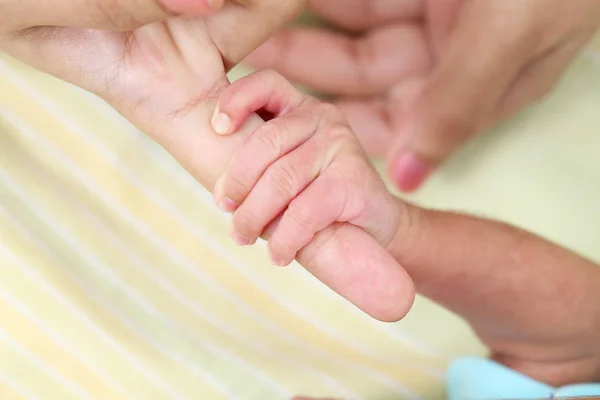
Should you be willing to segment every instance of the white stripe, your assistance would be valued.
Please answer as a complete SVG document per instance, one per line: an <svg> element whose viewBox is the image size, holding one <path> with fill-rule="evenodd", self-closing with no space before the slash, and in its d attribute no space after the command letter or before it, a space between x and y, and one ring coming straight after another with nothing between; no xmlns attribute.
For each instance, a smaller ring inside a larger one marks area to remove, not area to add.
<svg viewBox="0 0 600 400"><path fill-rule="evenodd" d="M419 363L418 359L405 362L396 358L387 357L367 350L347 335L337 333L305 311L300 309L284 297L278 297L269 287L252 275L246 266L219 243L193 224L158 193L149 188L142 186L131 171L125 168L114 153L92 135L85 135L82 128L64 114L50 101L45 99L28 85L25 81L0 59L0 66L22 90L41 105L58 120L74 132L79 133L81 138L127 178L131 184L155 202L192 235L199 239L242 275L276 301L324 333L360 353L374 359L403 366L440 378L444 374L439 370ZM398 330L367 318L368 323L382 330L403 345L423 354L443 361L447 361L439 352ZM176 178L181 181L210 207L215 210L211 195L196 182L182 177L188 177L181 172L181 168L172 163L169 169ZM158 238L152 235L151 240L160 242L157 244L168 254L182 263L190 273L203 282L208 283L208 278L202 274L200 270ZM246 311L250 308L232 296L223 288L219 287L220 292L232 300L242 309ZM118 120L128 134L137 136L140 132L121 119ZM93 95L83 92L83 96L98 104L102 103L102 109L108 110L108 106ZM149 230L128 218L129 222L146 235ZM115 112L106 112L111 119L117 119ZM87 188L88 178L79 179ZM149 152L148 146L138 146L143 151ZM210 285L216 288L220 285L211 280ZM323 288L323 293L330 295L331 292ZM306 273L299 273L305 279ZM102 197L107 203L111 202Z"/></svg>
<svg viewBox="0 0 600 400"><path fill-rule="evenodd" d="M16 393L21 396L29 400L38 400L39 398L30 392L30 389L25 387L19 383L17 381L6 376L0 371L0 381L7 386Z"/></svg>
<svg viewBox="0 0 600 400"><path fill-rule="evenodd" d="M118 349L132 365L136 366L139 371L148 379L149 383L154 383L165 392L169 394L169 399L183 399L188 397L175 393L174 389L170 389L158 376L143 367L143 363L127 354L113 338L96 326L86 313L78 309L55 288L49 285L45 279L41 277L7 248L0 246L0 254L9 259L34 282L62 304L66 306L85 322L101 334L102 338L107 338L112 347ZM95 302L109 314L120 322L137 336L164 356L172 361L190 368L197 375L202 377L202 372L192 363L164 349L142 330L134 326L127 316L123 316L113 308L114 304L107 304L92 292L87 292L88 297ZM34 246L49 259L55 259L54 255L41 243L27 232L11 215L6 213L0 207L0 213L6 218L17 231L31 241ZM236 397L227 392L222 394L227 398L234 399ZM81 283L72 279L80 288L86 289Z"/></svg>
<svg viewBox="0 0 600 400"><path fill-rule="evenodd" d="M111 376L104 373L94 366L94 363L86 359L54 330L48 326L20 302L10 294L2 289L0 285L0 297L34 325L39 330L50 338L75 359L88 368L102 379L106 385L123 397L130 397L122 387L112 380Z"/></svg>
<svg viewBox="0 0 600 400"><path fill-rule="evenodd" d="M154 384L172 398L180 399L186 397L179 395L175 395L176 392L160 379L160 377L149 370L136 358L130 354L116 341L101 328L97 326L91 318L72 303L58 290L54 287L48 284L46 280L38 275L18 258L15 254L6 247L0 246L0 255L2 255L21 267L20 270L48 294L72 312L101 337L112 348L122 355L126 361L143 375L150 382ZM13 217L0 207L0 214L11 222L14 228L33 242L36 240L21 226L17 224ZM36 247L43 252L50 258L55 257L36 241Z"/></svg>
<svg viewBox="0 0 600 400"><path fill-rule="evenodd" d="M583 56L587 59L593 62L596 66L600 66L600 52L592 48L586 48L583 52Z"/></svg>
<svg viewBox="0 0 600 400"><path fill-rule="evenodd" d="M60 384L71 393L77 397L80 398L92 400L93 398L90 394L86 393L83 389L61 375L55 370L39 359L27 349L19 344L15 339L0 327L0 340L4 341L9 346L22 357L29 361L55 381Z"/></svg>
<svg viewBox="0 0 600 400"><path fill-rule="evenodd" d="M128 178L131 184L157 203L169 213L171 217L181 224L193 235L206 244L239 272L279 303L283 305L331 337L360 353L371 358L408 367L414 370L428 374L440 379L444 374L439 370L427 366L422 366L418 360L404 361L383 356L366 350L359 345L346 335L339 335L321 323L309 314L300 310L284 298L279 298L259 280L252 276L244 264L234 257L215 240L192 224L176 210L153 191L141 186L131 171L124 169L114 154L97 142L83 134L89 145L93 147L115 166L121 173ZM176 251L146 227L115 203L89 185L90 179L81 173L75 165L71 164L66 167L72 171L82 184L112 206L118 213L172 257L184 265L188 272L207 283L207 279L195 265ZM19 81L24 85L23 89L41 104L58 119L72 130L81 133L81 128L58 111L55 106L42 100L40 96L23 82L22 78L10 71L9 67L0 62L0 67L7 70L14 75L15 81ZM398 334L402 336L400 340L404 345L420 351L430 357L441 358L439 352L433 351L393 329L383 329L392 337L399 339ZM219 288L222 294L227 296L244 310L248 310L248 306L230 295L225 289ZM385 326L369 319L365 319L370 323L380 327ZM206 200L208 192L200 189L203 199ZM53 147L50 151L55 154L61 153ZM39 144L42 135L35 135ZM197 183L193 186L197 190L201 187ZM44 146L48 149L51 145L45 142ZM211 281L215 288L220 284ZM176 173L175 176L179 177L184 174ZM67 162L60 157L57 157L62 162Z"/></svg>
<svg viewBox="0 0 600 400"><path fill-rule="evenodd" d="M125 282L111 270L104 267L102 263L92 253L87 253L82 250L82 244L77 242L60 224L49 220L47 215L40 210L19 188L18 182L13 181L0 170L0 182L8 190L12 192L46 225L53 228L55 233L68 244L72 251L77 254L89 265L113 285L120 288L122 292L147 313L171 328L180 332L185 332L184 328L175 323L162 313L145 297L133 287ZM241 366L257 379L270 386L282 396L292 397L292 393L261 371L257 370L243 360L215 345L193 337L194 344L208 352L235 363ZM202 378L216 386L215 389L222 393L228 393L227 389L221 385L219 381L201 369L197 371L202 373ZM88 287L86 293L94 290Z"/></svg>

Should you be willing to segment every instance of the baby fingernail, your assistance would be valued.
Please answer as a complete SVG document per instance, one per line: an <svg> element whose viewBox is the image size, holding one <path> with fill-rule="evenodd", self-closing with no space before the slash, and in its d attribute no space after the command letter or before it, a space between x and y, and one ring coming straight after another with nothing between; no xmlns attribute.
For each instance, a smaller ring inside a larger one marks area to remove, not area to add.
<svg viewBox="0 0 600 400"><path fill-rule="evenodd" d="M230 117L226 114L218 112L212 117L212 126L215 132L220 135L225 135L229 134L232 126L232 122Z"/></svg>
<svg viewBox="0 0 600 400"><path fill-rule="evenodd" d="M233 237L234 238L234 242L239 246L247 246L250 244L250 240L245 237L242 235L236 232Z"/></svg>
<svg viewBox="0 0 600 400"><path fill-rule="evenodd" d="M393 171L393 179L397 186L402 190L408 192L416 190L429 176L433 171L433 166L420 158L412 152L406 152L400 156Z"/></svg>
<svg viewBox="0 0 600 400"><path fill-rule="evenodd" d="M290 264L286 262L276 258L273 255L270 248L268 248L268 251L269 257L271 261L274 266L283 267L285 267Z"/></svg>
<svg viewBox="0 0 600 400"><path fill-rule="evenodd" d="M279 260L271 259L272 264L275 266L280 267L284 267L288 265L283 261Z"/></svg>
<svg viewBox="0 0 600 400"><path fill-rule="evenodd" d="M225 197L219 201L219 208L225 213L230 213L234 212L237 208L237 204L231 199L227 197Z"/></svg>

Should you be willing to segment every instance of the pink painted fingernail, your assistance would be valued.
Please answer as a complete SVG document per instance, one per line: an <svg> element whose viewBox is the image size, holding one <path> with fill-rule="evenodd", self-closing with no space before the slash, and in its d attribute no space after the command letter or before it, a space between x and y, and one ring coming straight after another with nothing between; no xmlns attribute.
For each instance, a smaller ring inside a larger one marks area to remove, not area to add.
<svg viewBox="0 0 600 400"><path fill-rule="evenodd" d="M227 197L220 199L218 206L225 213L230 213L234 212L237 208L237 204L231 199Z"/></svg>
<svg viewBox="0 0 600 400"><path fill-rule="evenodd" d="M246 246L250 245L250 240L245 237L242 235L236 232L235 231L233 238L234 238L234 242L239 246Z"/></svg>
<svg viewBox="0 0 600 400"><path fill-rule="evenodd" d="M430 176L433 171L433 166L420 158L412 152L405 152L399 157L397 162L393 171L393 180L400 189L406 192L411 192L419 188L424 181Z"/></svg>

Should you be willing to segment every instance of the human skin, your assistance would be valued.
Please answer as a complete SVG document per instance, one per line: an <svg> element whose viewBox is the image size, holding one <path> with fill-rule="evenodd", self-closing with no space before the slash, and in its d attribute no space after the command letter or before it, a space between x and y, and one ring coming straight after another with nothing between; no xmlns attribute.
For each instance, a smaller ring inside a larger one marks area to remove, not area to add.
<svg viewBox="0 0 600 400"><path fill-rule="evenodd" d="M567 8L562 0L525 1L481 0L308 0L310 9L336 26L352 33L335 33L322 29L296 27L281 31L247 60L255 67L275 69L288 78L317 91L335 96L368 153L387 159L388 173L399 189L409 192L415 190L456 150L475 135L535 103L551 90L571 61L594 34L600 24L600 3L596 0L572 0Z"/></svg>
<svg viewBox="0 0 600 400"><path fill-rule="evenodd" d="M213 121L217 132L234 136L250 112L261 108L273 115L272 120L255 131L239 152L223 177L215 194L217 204L224 198L234 199L235 207L226 211L235 211L233 229L255 239L270 223L266 236L273 255L281 254L281 244L294 244L298 238L313 235L315 224L332 224L351 215L355 225L361 226L380 241L409 273L419 292L465 318L489 349L492 358L537 379L557 386L600 379L600 268L589 261L528 233L507 225L456 214L425 210L412 206L382 190L382 184L376 174L357 173L356 163L367 173L370 168L357 148L356 139L344 119L320 102L301 93L274 71L261 71L234 83L221 94ZM390 239L385 227L399 215L400 221L393 223L397 229ZM287 181L282 190L280 179L273 179L282 170ZM352 171L347 180L339 172ZM285 209L281 220L276 216ZM229 121L224 129L221 121Z"/></svg>
<svg viewBox="0 0 600 400"><path fill-rule="evenodd" d="M277 28L297 15L302 6L302 0L263 0L223 3L220 11L209 17L198 17L215 11L199 0L188 0L180 13L174 11L175 3L168 6L166 0L161 5L151 0L98 0L91 2L82 0L72 7L73 1L41 3L49 9L41 10L41 5L33 1L14 2L6 0L0 2L0 46L4 51L37 68L89 90L105 100L125 117L162 146L205 187L212 191L215 183L251 131L264 122L254 114L236 136L220 137L214 134L210 122L218 94L230 84L225 72L259 45ZM414 287L407 280L406 273L382 245L360 228L347 223L333 226L320 232L299 253L297 259L304 267L331 288L370 315L383 321L397 321L408 312L414 297Z"/></svg>
<svg viewBox="0 0 600 400"><path fill-rule="evenodd" d="M463 216L421 210L398 201L401 218L394 244L386 249L360 228L347 224L337 224L319 233L299 254L298 260L327 285L376 318L394 321L406 313L408 303L404 272L397 265L402 264L412 276L421 292L465 316L481 334L486 342L505 362L546 381L556 380L556 366L569 365L576 377L583 379L597 372L597 337L598 273L591 263L540 239L504 225ZM148 2L148 15L127 16L127 10L145 10L142 3L108 2L125 7L123 14L104 8L87 20L82 4L96 4L84 1L77 8L72 1L63 3L11 2L4 0L0 5L0 43L3 50L36 67L96 93L165 148L204 186L211 189L243 142L263 122L256 116L251 117L238 134L226 137L214 135L210 122L218 94L229 84L225 72L267 37L274 29L297 13L299 4L271 0L248 4L227 3L221 12L210 18L194 17L209 12L206 8L187 9L185 17L168 15ZM521 304L538 298L543 311L533 316L538 325L544 323L553 327L543 335L524 315L507 311L508 304ZM497 295L478 290L485 279ZM559 283L554 286L541 285L540 275ZM80 28L39 28L40 25L75 26ZM531 275L522 278L517 271L531 271ZM515 289L514 303L506 302ZM497 274L511 266L508 274ZM26 13L31 19L18 19Z"/></svg>

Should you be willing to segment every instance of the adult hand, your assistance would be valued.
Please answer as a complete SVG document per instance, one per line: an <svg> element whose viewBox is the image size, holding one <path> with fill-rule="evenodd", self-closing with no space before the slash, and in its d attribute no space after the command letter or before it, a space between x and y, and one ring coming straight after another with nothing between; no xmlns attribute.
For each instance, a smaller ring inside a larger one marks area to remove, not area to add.
<svg viewBox="0 0 600 400"><path fill-rule="evenodd" d="M0 0L0 48L36 67L80 86L102 97L144 132L148 134L174 156L198 181L211 190L250 133L263 122L254 115L237 135L222 137L213 132L210 122L217 96L229 84L225 71L258 46L276 28L293 18L300 10L303 0L244 0L214 3L201 0L78 0L47 2ZM350 224L339 224L317 234L299 254L298 261L322 281L370 315L383 320L397 320L406 314L414 298L414 287L406 273L380 243L362 230ZM209 17L197 17L215 11L221 6L221 11ZM399 208L396 220L402 215Z"/></svg>
<svg viewBox="0 0 600 400"><path fill-rule="evenodd" d="M304 28L288 29L275 36L248 59L253 66L274 68L286 76L319 91L341 97L339 102L367 150L373 155L387 156L390 175L399 188L408 191L418 188L431 172L469 138L539 99L551 89L571 60L595 32L600 22L600 3L596 0L574 0L566 7L562 0L526 1L428 0L309 0L309 5L316 14L342 28L361 33L355 36Z"/></svg>
<svg viewBox="0 0 600 400"><path fill-rule="evenodd" d="M424 210L408 207L405 220L410 222L400 230L389 249L407 270L415 282L418 291L466 319L483 342L489 347L491 358L539 381L558 387L570 384L600 381L600 267L572 253L535 236L504 224L457 214Z"/></svg>

